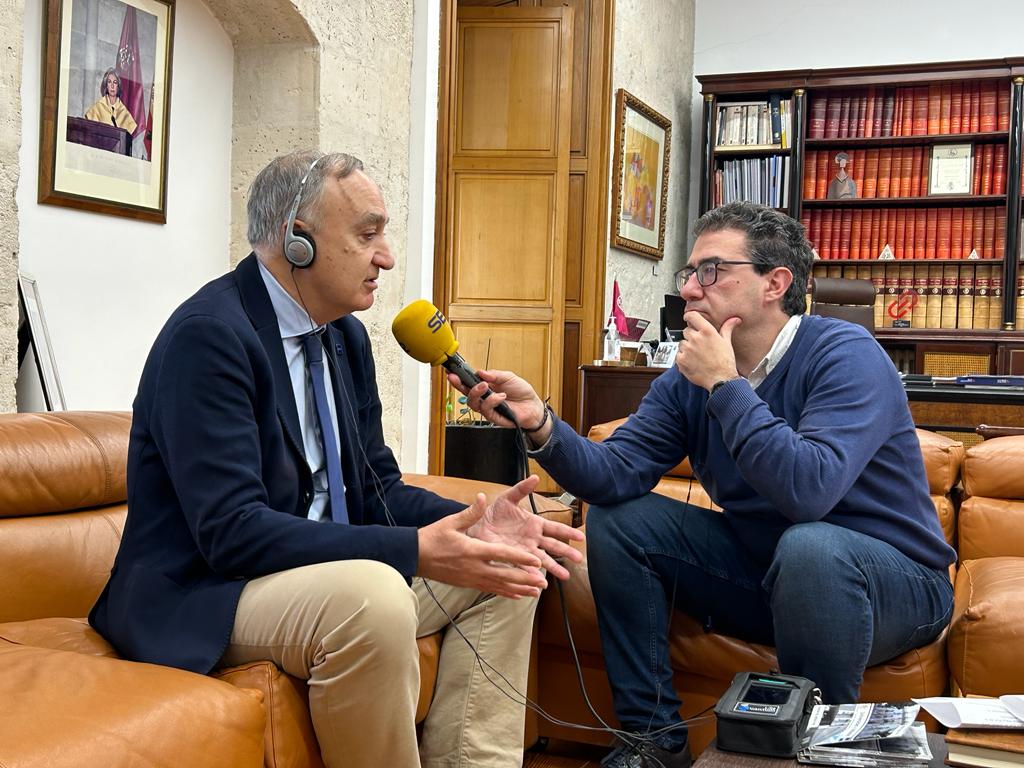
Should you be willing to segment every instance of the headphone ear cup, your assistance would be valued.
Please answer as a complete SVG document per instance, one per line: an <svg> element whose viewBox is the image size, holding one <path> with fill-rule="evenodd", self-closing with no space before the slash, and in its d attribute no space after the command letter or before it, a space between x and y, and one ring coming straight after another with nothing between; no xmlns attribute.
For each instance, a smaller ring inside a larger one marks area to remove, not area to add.
<svg viewBox="0 0 1024 768"><path fill-rule="evenodd" d="M292 231L287 237L284 247L285 257L290 264L297 268L305 268L311 266L316 254L315 240L310 234L302 231Z"/></svg>

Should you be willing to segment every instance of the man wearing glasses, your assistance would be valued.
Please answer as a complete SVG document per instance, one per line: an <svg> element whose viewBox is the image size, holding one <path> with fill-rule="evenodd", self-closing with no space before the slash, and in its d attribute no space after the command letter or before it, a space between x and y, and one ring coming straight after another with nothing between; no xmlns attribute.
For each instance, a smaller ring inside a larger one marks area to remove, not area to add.
<svg viewBox="0 0 1024 768"><path fill-rule="evenodd" d="M494 406L506 401L537 448L532 454L563 487L591 503L587 524L589 570L615 709L622 726L636 735L602 762L602 766L689 766L690 759L669 663L668 628L673 605L718 632L776 647L781 671L813 679L829 702L856 702L866 666L878 664L932 641L948 623L953 601L947 567L956 556L943 537L928 490L918 441L898 374L879 344L860 326L803 313L812 255L801 224L782 214L751 203L734 203L704 214L695 225L696 240L687 265L676 275L687 322L674 367L659 377L630 420L602 444L585 440L549 412L529 384L509 372L480 372L498 396L482 401L484 383L470 391L469 404L502 425ZM722 514L650 493L662 475L685 457Z"/></svg>

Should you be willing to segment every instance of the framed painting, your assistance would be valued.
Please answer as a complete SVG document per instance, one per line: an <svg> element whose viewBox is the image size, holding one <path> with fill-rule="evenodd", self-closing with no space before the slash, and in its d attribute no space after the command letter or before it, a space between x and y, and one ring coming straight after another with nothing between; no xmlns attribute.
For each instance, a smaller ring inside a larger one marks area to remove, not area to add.
<svg viewBox="0 0 1024 768"><path fill-rule="evenodd" d="M669 171L669 155L671 140L671 121L623 89L618 89L616 96L616 112L613 175L613 210L611 232L613 246L655 259L663 259Z"/></svg>
<svg viewBox="0 0 1024 768"><path fill-rule="evenodd" d="M161 223L166 222L166 187L169 109L174 18L174 0L46 0L40 131L39 202Z"/></svg>

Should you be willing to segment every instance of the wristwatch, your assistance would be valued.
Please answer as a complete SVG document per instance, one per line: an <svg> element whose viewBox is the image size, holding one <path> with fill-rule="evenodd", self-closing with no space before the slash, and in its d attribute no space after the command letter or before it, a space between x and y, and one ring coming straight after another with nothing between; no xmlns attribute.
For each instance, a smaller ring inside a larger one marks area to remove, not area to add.
<svg viewBox="0 0 1024 768"><path fill-rule="evenodd" d="M731 378L723 379L715 383L710 390L709 395L713 395L718 389L729 382L734 380L739 377L733 377Z"/></svg>

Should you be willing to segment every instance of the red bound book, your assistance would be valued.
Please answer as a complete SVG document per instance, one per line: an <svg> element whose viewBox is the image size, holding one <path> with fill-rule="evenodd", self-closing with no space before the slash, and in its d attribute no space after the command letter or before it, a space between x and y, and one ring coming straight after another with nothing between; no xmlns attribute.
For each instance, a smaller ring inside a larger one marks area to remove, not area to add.
<svg viewBox="0 0 1024 768"><path fill-rule="evenodd" d="M998 258L1001 254L997 254L995 250L995 226L996 218L994 209L990 208L985 208L983 218L983 241L984 253L982 257L988 259Z"/></svg>
<svg viewBox="0 0 1024 768"><path fill-rule="evenodd" d="M992 187L992 193L999 195L1005 194L1006 188L1006 175L1007 147L1000 145L992 145L993 154Z"/></svg>
<svg viewBox="0 0 1024 768"><path fill-rule="evenodd" d="M889 192L889 196L894 198L901 197L904 172L903 169L903 157L906 151L902 148L894 148L891 153L890 185Z"/></svg>
<svg viewBox="0 0 1024 768"><path fill-rule="evenodd" d="M1000 131L1006 131L1009 127L1009 112L1010 108L1009 99L1009 91L1004 84L998 81L994 81L996 92L996 107L997 115L996 128Z"/></svg>
<svg viewBox="0 0 1024 768"><path fill-rule="evenodd" d="M981 86L980 82L975 81L971 85L970 114L970 132L975 133L979 132L981 123L980 116L981 111L980 100Z"/></svg>
<svg viewBox="0 0 1024 768"><path fill-rule="evenodd" d="M939 134L947 134L951 133L951 126L952 94L951 84L947 83L943 83L940 87L941 98L939 124Z"/></svg>
<svg viewBox="0 0 1024 768"><path fill-rule="evenodd" d="M851 150L849 153L849 159L847 167L847 173L852 175L856 188L856 193L857 197L862 197L864 188L864 168L865 150Z"/></svg>
<svg viewBox="0 0 1024 768"><path fill-rule="evenodd" d="M816 191L817 167L817 151L811 150L806 153L804 169L804 177L802 189L802 195L805 200L814 199Z"/></svg>
<svg viewBox="0 0 1024 768"><path fill-rule="evenodd" d="M923 209L918 209L911 212L912 217L913 235L913 258L918 260L925 259L927 255L926 236L926 215ZM912 223L908 222L908 230Z"/></svg>
<svg viewBox="0 0 1024 768"><path fill-rule="evenodd" d="M983 146L981 185L981 195L992 195L992 178L994 158L994 145L989 144Z"/></svg>
<svg viewBox="0 0 1024 768"><path fill-rule="evenodd" d="M881 131L882 132L874 134L887 137L895 135L894 131L895 125L895 106L896 96L894 90L890 89L884 93L883 101Z"/></svg>
<svg viewBox="0 0 1024 768"><path fill-rule="evenodd" d="M886 208L876 211L876 215L880 216L879 231L879 240L877 245L876 258L886 244L891 245L892 241L891 226L895 224L895 217L890 215L890 209Z"/></svg>
<svg viewBox="0 0 1024 768"><path fill-rule="evenodd" d="M1007 215L1005 207L998 207L994 213L994 245L992 258L998 259L1005 258L1005 244L1006 222Z"/></svg>
<svg viewBox="0 0 1024 768"><path fill-rule="evenodd" d="M903 93L903 111L900 115L900 123L902 127L899 135L904 136L913 136L913 103L918 92L917 88L900 88ZM926 126L927 124L927 114L926 116Z"/></svg>
<svg viewBox="0 0 1024 768"><path fill-rule="evenodd" d="M913 88L912 135L926 135L928 131L928 86L922 86Z"/></svg>
<svg viewBox="0 0 1024 768"><path fill-rule="evenodd" d="M841 222L839 231L838 258L843 259L851 259L852 217L853 211L849 208L843 208L841 214Z"/></svg>
<svg viewBox="0 0 1024 768"><path fill-rule="evenodd" d="M812 139L823 138L824 134L825 119L828 99L827 96L814 96L811 101L808 131L808 138Z"/></svg>
<svg viewBox="0 0 1024 768"><path fill-rule="evenodd" d="M853 130L852 135L855 137L865 137L867 129L867 121L868 99L866 91L860 91L857 97L856 121L853 125Z"/></svg>
<svg viewBox="0 0 1024 768"><path fill-rule="evenodd" d="M820 257L820 210L814 210L803 212L808 215L808 221L804 224L806 232L806 236L812 247L817 250ZM804 220L802 213L802 223Z"/></svg>
<svg viewBox="0 0 1024 768"><path fill-rule="evenodd" d="M974 83L968 82L962 82L962 89L961 119L960 124L962 133L966 133L971 132L971 95Z"/></svg>
<svg viewBox="0 0 1024 768"><path fill-rule="evenodd" d="M877 198L886 198L890 197L892 154L893 150L890 148L883 148L879 150L878 159L877 188Z"/></svg>
<svg viewBox="0 0 1024 768"><path fill-rule="evenodd" d="M914 153L913 148L902 148L898 150L901 157L900 185L898 197L909 197L913 195L913 171Z"/></svg>
<svg viewBox="0 0 1024 768"><path fill-rule="evenodd" d="M844 94L841 99L841 106L839 119L837 136L840 138L845 138L849 137L850 125L850 117L853 100L849 94ZM828 119L826 117L826 124ZM826 131L828 130L826 125Z"/></svg>
<svg viewBox="0 0 1024 768"><path fill-rule="evenodd" d="M927 185L924 178L927 172L924 161L925 153L924 148L912 148L912 155L911 178L911 196L916 197L921 196L927 188Z"/></svg>
<svg viewBox="0 0 1024 768"><path fill-rule="evenodd" d="M934 135L940 133L941 89L940 83L933 83L928 86L927 117L927 131L928 135Z"/></svg>
<svg viewBox="0 0 1024 768"><path fill-rule="evenodd" d="M980 85L980 107L979 130L982 132L990 132L996 130L997 120L997 95L996 82L991 80L985 80Z"/></svg>
<svg viewBox="0 0 1024 768"><path fill-rule="evenodd" d="M926 210L926 220L925 243L926 250L925 259L937 259L937 211L933 207Z"/></svg>
<svg viewBox="0 0 1024 768"><path fill-rule="evenodd" d="M879 166L879 149L870 149L866 151L864 163L864 184L862 197L867 198L875 198L877 193Z"/></svg>
<svg viewBox="0 0 1024 768"><path fill-rule="evenodd" d="M951 96L950 127L949 132L953 134L957 134L961 132L961 125L963 105L963 82L956 82L951 85Z"/></svg>
<svg viewBox="0 0 1024 768"><path fill-rule="evenodd" d="M963 209L963 226L962 248L960 258L967 258L974 246L974 211L970 208Z"/></svg>
<svg viewBox="0 0 1024 768"><path fill-rule="evenodd" d="M937 210L936 241L936 251L935 258L947 260L951 258L951 234L952 222L951 209L947 208L942 208Z"/></svg>
<svg viewBox="0 0 1024 768"><path fill-rule="evenodd" d="M881 237L880 233L881 221L881 211L878 209L869 209L870 219L870 227L868 231L868 237L869 259L877 259L881 250Z"/></svg>
<svg viewBox="0 0 1024 768"><path fill-rule="evenodd" d="M834 213L833 209L826 209L822 211L820 232L819 236L820 242L818 250L822 259L832 259L831 244L832 238Z"/></svg>
<svg viewBox="0 0 1024 768"><path fill-rule="evenodd" d="M983 151L982 145L974 145L972 177L971 183L972 195L979 195L981 191L982 161Z"/></svg>
<svg viewBox="0 0 1024 768"><path fill-rule="evenodd" d="M835 259L841 258L840 251L842 228L842 210L837 210L833 212L830 251L830 258Z"/></svg>
<svg viewBox="0 0 1024 768"><path fill-rule="evenodd" d="M955 259L960 259L966 256L963 250L964 218L964 209L960 207L952 209L951 235L950 246L950 258Z"/></svg>
<svg viewBox="0 0 1024 768"><path fill-rule="evenodd" d="M839 134L839 125L843 102L846 101L845 97L834 95L829 97L826 107L824 129L824 138L837 138Z"/></svg>
<svg viewBox="0 0 1024 768"><path fill-rule="evenodd" d="M827 196L827 190L829 182L832 176L832 170L830 167L830 152L823 150L817 153L816 163L817 161L815 199L825 199Z"/></svg>
<svg viewBox="0 0 1024 768"><path fill-rule="evenodd" d="M903 259L912 258L912 254L908 253L907 245L906 228L907 214L913 212L909 212L905 209L901 208L896 210L896 221L895 236L892 245L896 259Z"/></svg>
<svg viewBox="0 0 1024 768"><path fill-rule="evenodd" d="M873 119L871 131L871 136L883 136L884 104L886 100L886 93L884 89L876 89L874 96Z"/></svg>
<svg viewBox="0 0 1024 768"><path fill-rule="evenodd" d="M870 137L875 135L875 105L878 98L875 86L870 86L866 92L865 101L864 124L861 136Z"/></svg>
<svg viewBox="0 0 1024 768"><path fill-rule="evenodd" d="M851 211L852 215L852 220L850 234L850 259L864 259L868 258L862 242L862 234L863 210Z"/></svg>
<svg viewBox="0 0 1024 768"><path fill-rule="evenodd" d="M985 209L981 207L975 207L973 213L973 241L972 248L977 251L980 258L989 258L985 249L984 234L984 219Z"/></svg>

